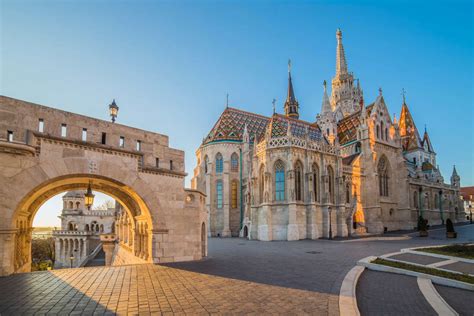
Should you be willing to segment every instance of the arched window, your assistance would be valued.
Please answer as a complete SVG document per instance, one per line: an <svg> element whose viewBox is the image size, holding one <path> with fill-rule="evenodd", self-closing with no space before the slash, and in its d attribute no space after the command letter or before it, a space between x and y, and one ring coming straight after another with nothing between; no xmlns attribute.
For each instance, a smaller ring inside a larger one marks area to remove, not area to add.
<svg viewBox="0 0 474 316"><path fill-rule="evenodd" d="M69 200L68 209L73 209L74 207L73 203L74 202L70 201Z"/></svg>
<svg viewBox="0 0 474 316"><path fill-rule="evenodd" d="M278 201L283 201L285 198L285 170L283 162L279 159L275 164L275 200Z"/></svg>
<svg viewBox="0 0 474 316"><path fill-rule="evenodd" d="M80 202L76 202L76 209L79 209L80 205Z"/></svg>
<svg viewBox="0 0 474 316"><path fill-rule="evenodd" d="M320 200L320 182L319 184L320 178L320 173L319 168L317 164L313 164L312 168L313 174L313 188L314 200L319 202Z"/></svg>
<svg viewBox="0 0 474 316"><path fill-rule="evenodd" d="M328 181L328 187L329 199L330 203L334 203L335 201L334 182L334 172L332 167L330 166L327 167Z"/></svg>
<svg viewBox="0 0 474 316"><path fill-rule="evenodd" d="M206 174L208 173L208 169L209 159L207 155L206 155L204 159L204 170Z"/></svg>
<svg viewBox="0 0 474 316"><path fill-rule="evenodd" d="M104 226L102 223L100 226L100 232L104 232Z"/></svg>
<svg viewBox="0 0 474 316"><path fill-rule="evenodd" d="M384 124L385 123L381 122L380 125L381 138L383 141L384 137Z"/></svg>
<svg viewBox="0 0 474 316"><path fill-rule="evenodd" d="M385 128L385 139L387 142L388 138L388 130L389 129Z"/></svg>
<svg viewBox="0 0 474 316"><path fill-rule="evenodd" d="M302 166L300 162L297 162L295 166L295 199L298 201L302 201L303 199L303 170Z"/></svg>
<svg viewBox="0 0 474 316"><path fill-rule="evenodd" d="M74 229L74 225L71 221L68 225L68 229L69 231L73 231Z"/></svg>
<svg viewBox="0 0 474 316"><path fill-rule="evenodd" d="M264 199L263 197L264 191L264 166L263 164L260 168L259 173L259 199L260 203L263 203Z"/></svg>
<svg viewBox="0 0 474 316"><path fill-rule="evenodd" d="M233 172L237 172L239 169L239 164L238 155L235 153L234 152L231 156L231 171Z"/></svg>
<svg viewBox="0 0 474 316"><path fill-rule="evenodd" d="M238 204L237 202L238 198L238 182L237 180L233 180L231 186L231 207L233 208L237 208Z"/></svg>
<svg viewBox="0 0 474 316"><path fill-rule="evenodd" d="M346 184L345 192L346 194L346 203L350 203L350 188L349 184Z"/></svg>
<svg viewBox="0 0 474 316"><path fill-rule="evenodd" d="M223 172L223 158L221 154L219 152L216 156L216 173L218 173L218 174Z"/></svg>
<svg viewBox="0 0 474 316"><path fill-rule="evenodd" d="M85 231L89 231L90 229L89 230L89 226L87 223L85 226Z"/></svg>
<svg viewBox="0 0 474 316"><path fill-rule="evenodd" d="M419 206L418 196L418 192L416 191L414 191L413 196L413 206L414 208L418 208Z"/></svg>
<svg viewBox="0 0 474 316"><path fill-rule="evenodd" d="M219 208L219 209L223 207L223 185L222 180L218 180L216 183L216 188L217 204L217 208Z"/></svg>
<svg viewBox="0 0 474 316"><path fill-rule="evenodd" d="M359 141L355 146L355 153L360 153L361 151L361 144Z"/></svg>
<svg viewBox="0 0 474 316"><path fill-rule="evenodd" d="M377 140L380 136L380 129L378 124L376 128L376 132Z"/></svg>
<svg viewBox="0 0 474 316"><path fill-rule="evenodd" d="M389 188L388 183L389 179L388 170L388 163L386 158L382 157L379 161L377 171L378 169L379 183L379 192L381 196L389 196Z"/></svg>

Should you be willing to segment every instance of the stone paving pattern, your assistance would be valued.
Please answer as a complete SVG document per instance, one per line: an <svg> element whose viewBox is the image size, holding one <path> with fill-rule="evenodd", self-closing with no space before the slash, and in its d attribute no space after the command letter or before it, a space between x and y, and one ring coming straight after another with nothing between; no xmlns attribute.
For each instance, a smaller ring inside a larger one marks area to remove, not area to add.
<svg viewBox="0 0 474 316"><path fill-rule="evenodd" d="M360 259L372 255L380 255L398 251L403 248L457 242L474 242L474 224L469 227L457 228L459 238L453 241L444 239L444 231L432 232L428 238L415 237L409 240L383 241L361 241L350 242L319 240L313 241L307 240L291 242L268 242L250 241L238 238L209 240L209 258L201 261L177 263L165 265L138 265L107 268L103 267L80 268L21 274L0 278L0 315L39 314L103 314L117 312L121 314L145 314L158 312L204 314L214 313L218 314L241 313L267 314L272 313L338 315L338 294L345 275ZM404 292L399 298L407 296L417 302L424 302L424 298L412 281L403 281L401 276L382 273L375 278L375 291L365 284L360 288L361 304L389 302L395 293ZM411 306L412 313L419 315L426 311L424 303ZM382 285L392 288L383 292ZM410 287L406 290L407 282Z"/></svg>
<svg viewBox="0 0 474 316"><path fill-rule="evenodd" d="M453 263L439 267L443 269L451 270L459 272L466 273L474 275L474 264L465 262L455 262L457 263Z"/></svg>
<svg viewBox="0 0 474 316"><path fill-rule="evenodd" d="M377 271L365 270L360 277L356 290L358 305L361 315L368 316L374 315L378 316L383 315L402 315L406 316L433 315L437 315L434 310L424 298L417 284L417 279L413 277Z"/></svg>
<svg viewBox="0 0 474 316"><path fill-rule="evenodd" d="M73 269L60 270L17 275L13 277L0 279L0 315L18 315L28 313L39 314L109 314L116 313L123 314L176 313L206 314L213 313L280 313L307 314L311 313L328 314L327 304L320 304L321 300L327 302L329 294L272 286L196 273L157 265L146 264L132 266Z"/></svg>
<svg viewBox="0 0 474 316"><path fill-rule="evenodd" d="M444 286L434 284L436 290L443 298L454 310L458 312L460 316L470 316L474 315L474 293L466 290Z"/></svg>
<svg viewBox="0 0 474 316"><path fill-rule="evenodd" d="M411 263L426 265L443 261L446 261L447 259L433 257L431 256L421 255L409 253L403 253L403 254L391 256L389 258L403 261Z"/></svg>

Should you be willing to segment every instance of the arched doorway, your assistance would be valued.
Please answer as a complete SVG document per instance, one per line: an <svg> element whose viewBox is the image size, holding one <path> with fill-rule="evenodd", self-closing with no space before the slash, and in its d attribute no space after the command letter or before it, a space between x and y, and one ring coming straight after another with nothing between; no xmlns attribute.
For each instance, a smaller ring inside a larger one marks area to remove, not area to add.
<svg viewBox="0 0 474 316"><path fill-rule="evenodd" d="M207 240L207 235L206 230L205 223L202 223L201 230L201 254L203 258L207 256L207 244L206 246Z"/></svg>
<svg viewBox="0 0 474 316"><path fill-rule="evenodd" d="M134 223L129 227L140 226L140 230L123 231L123 234L117 233L119 241L127 240L126 245L129 250L131 255L138 254L139 259L151 262L152 245L151 240L151 234L153 225L149 209L143 199L131 188L115 180L109 179L102 176L90 175L72 175L52 179L42 184L24 196L21 200L13 214L12 225L16 230L12 252L12 272L26 272L30 271L31 265L31 230L34 218L42 204L55 195L68 191L77 190L86 190L89 184L92 183L93 190L104 193L112 197L121 204L126 215L129 221ZM68 249L79 249L79 240L64 239L63 246ZM141 240L141 243L131 243L123 236L129 236L134 233L134 239ZM103 228L99 225L90 224L89 229L100 233ZM69 229L77 230L75 223L70 223Z"/></svg>
<svg viewBox="0 0 474 316"><path fill-rule="evenodd" d="M246 224L243 229L243 236L244 238L248 238L248 228Z"/></svg>

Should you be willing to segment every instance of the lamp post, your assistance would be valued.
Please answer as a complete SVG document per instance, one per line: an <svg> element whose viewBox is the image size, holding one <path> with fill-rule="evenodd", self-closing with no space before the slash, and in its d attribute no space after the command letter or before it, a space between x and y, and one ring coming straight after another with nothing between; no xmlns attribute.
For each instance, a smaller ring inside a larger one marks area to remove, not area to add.
<svg viewBox="0 0 474 316"><path fill-rule="evenodd" d="M332 208L329 208L329 239L332 240Z"/></svg>
<svg viewBox="0 0 474 316"><path fill-rule="evenodd" d="M90 210L92 205L93 205L95 195L92 193L91 182L92 181L90 181L88 186L86 194L84 196L84 203L88 210Z"/></svg>
<svg viewBox="0 0 474 316"><path fill-rule="evenodd" d="M72 268L73 264L74 257L72 252L70 255L70 268Z"/></svg>
<svg viewBox="0 0 474 316"><path fill-rule="evenodd" d="M470 220L470 224L474 223L473 222L472 217L472 206L470 203L469 206L470 218L469 216Z"/></svg>
<svg viewBox="0 0 474 316"><path fill-rule="evenodd" d="M117 105L114 98L114 100L109 106L109 111L111 118L112 122L114 123L118 114L119 107Z"/></svg>
<svg viewBox="0 0 474 316"><path fill-rule="evenodd" d="M442 202L442 190L440 190L439 193L439 201L440 213L442 224L443 226L444 224L443 207Z"/></svg>

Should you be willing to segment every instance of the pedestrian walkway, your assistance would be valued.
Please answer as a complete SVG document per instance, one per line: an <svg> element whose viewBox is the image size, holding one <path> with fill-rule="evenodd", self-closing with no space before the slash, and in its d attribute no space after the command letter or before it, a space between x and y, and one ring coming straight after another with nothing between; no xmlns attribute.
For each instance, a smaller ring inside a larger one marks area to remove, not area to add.
<svg viewBox="0 0 474 316"><path fill-rule="evenodd" d="M96 255L93 259L91 259L86 263L85 267L104 266L105 266L105 253L102 248Z"/></svg>

